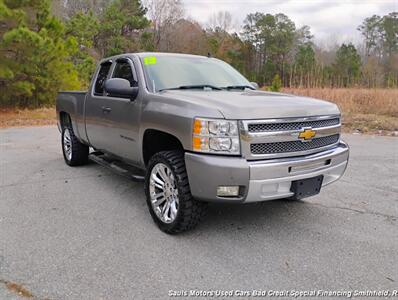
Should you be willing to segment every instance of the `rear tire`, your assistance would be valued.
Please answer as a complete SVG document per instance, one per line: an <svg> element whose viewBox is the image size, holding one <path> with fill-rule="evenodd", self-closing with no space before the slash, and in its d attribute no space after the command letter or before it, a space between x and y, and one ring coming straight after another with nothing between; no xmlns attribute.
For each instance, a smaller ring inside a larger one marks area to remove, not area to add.
<svg viewBox="0 0 398 300"><path fill-rule="evenodd" d="M65 162L70 166L77 166L86 164L88 161L89 147L83 144L79 141L75 135L71 126L67 125L62 128L62 149Z"/></svg>
<svg viewBox="0 0 398 300"><path fill-rule="evenodd" d="M181 151L164 151L156 154L150 159L145 180L145 190L148 207L151 215L158 227L163 231L169 234L174 234L186 231L194 228L201 220L205 214L207 209L207 203L199 201L194 199L191 194L185 165L184 156Z"/></svg>

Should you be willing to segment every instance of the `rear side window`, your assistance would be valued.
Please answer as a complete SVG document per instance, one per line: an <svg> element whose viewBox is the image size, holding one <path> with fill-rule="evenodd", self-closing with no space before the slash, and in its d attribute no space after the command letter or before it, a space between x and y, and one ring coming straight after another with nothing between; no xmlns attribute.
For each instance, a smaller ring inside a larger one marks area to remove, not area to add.
<svg viewBox="0 0 398 300"><path fill-rule="evenodd" d="M109 71L111 67L111 63L109 62L105 63L103 63L100 68L95 84L95 95L103 95L104 90L103 86L105 81L106 81Z"/></svg>
<svg viewBox="0 0 398 300"><path fill-rule="evenodd" d="M118 61L116 65L113 73L112 78L120 78L128 80L130 82L130 86L133 87L133 86L137 86L137 82L135 79L133 71L130 64L126 61Z"/></svg>

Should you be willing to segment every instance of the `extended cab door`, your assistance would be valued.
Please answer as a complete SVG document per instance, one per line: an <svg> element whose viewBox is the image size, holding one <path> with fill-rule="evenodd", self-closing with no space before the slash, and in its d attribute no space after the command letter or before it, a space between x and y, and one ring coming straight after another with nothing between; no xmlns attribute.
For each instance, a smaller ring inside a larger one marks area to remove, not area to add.
<svg viewBox="0 0 398 300"><path fill-rule="evenodd" d="M87 94L85 104L84 114L85 114L86 131L89 142L92 146L98 150L105 150L107 145L109 123L107 119L106 100L105 94L103 86L105 81L109 78L112 65L112 61L106 61L101 64L98 69L93 80L94 80L90 89Z"/></svg>
<svg viewBox="0 0 398 300"><path fill-rule="evenodd" d="M107 125L106 132L106 139L104 147L106 151L121 157L135 163L139 162L140 152L141 149L138 149L138 135L141 99L139 94L135 99L131 99L106 95L104 102L105 110L103 117ZM110 78L120 78L128 80L130 82L130 86L138 86L137 76L133 62L128 58L118 58L115 62L111 72Z"/></svg>

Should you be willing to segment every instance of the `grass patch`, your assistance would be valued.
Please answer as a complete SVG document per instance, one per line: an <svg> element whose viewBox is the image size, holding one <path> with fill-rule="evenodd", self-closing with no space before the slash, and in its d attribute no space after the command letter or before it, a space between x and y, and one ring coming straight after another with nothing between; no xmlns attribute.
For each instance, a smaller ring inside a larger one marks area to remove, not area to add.
<svg viewBox="0 0 398 300"><path fill-rule="evenodd" d="M53 125L57 123L56 117L55 108L42 108L30 110L28 109L20 109L2 108L0 111L0 128L13 127L36 126L49 125Z"/></svg>
<svg viewBox="0 0 398 300"><path fill-rule="evenodd" d="M341 89L323 88L310 88L306 89L292 88L284 88L283 92L302 96L306 96L329 101L337 104L342 112L343 120L343 130L350 132L354 131L366 133L390 135L397 135L398 129L398 89L374 89L352 88Z"/></svg>

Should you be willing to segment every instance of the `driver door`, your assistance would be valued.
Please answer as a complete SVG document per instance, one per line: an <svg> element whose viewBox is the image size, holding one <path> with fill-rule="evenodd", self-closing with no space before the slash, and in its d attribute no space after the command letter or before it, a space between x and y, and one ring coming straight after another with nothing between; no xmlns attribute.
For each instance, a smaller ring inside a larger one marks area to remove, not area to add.
<svg viewBox="0 0 398 300"><path fill-rule="evenodd" d="M134 99L129 99L106 95L104 103L107 113L103 116L106 118L107 128L106 144L105 147L106 151L128 160L134 163L138 163L140 155L139 154L138 139L140 103L141 103L139 95ZM130 82L130 86L138 86L137 76L133 62L128 58L121 58L116 61L110 78L120 78L128 80Z"/></svg>

